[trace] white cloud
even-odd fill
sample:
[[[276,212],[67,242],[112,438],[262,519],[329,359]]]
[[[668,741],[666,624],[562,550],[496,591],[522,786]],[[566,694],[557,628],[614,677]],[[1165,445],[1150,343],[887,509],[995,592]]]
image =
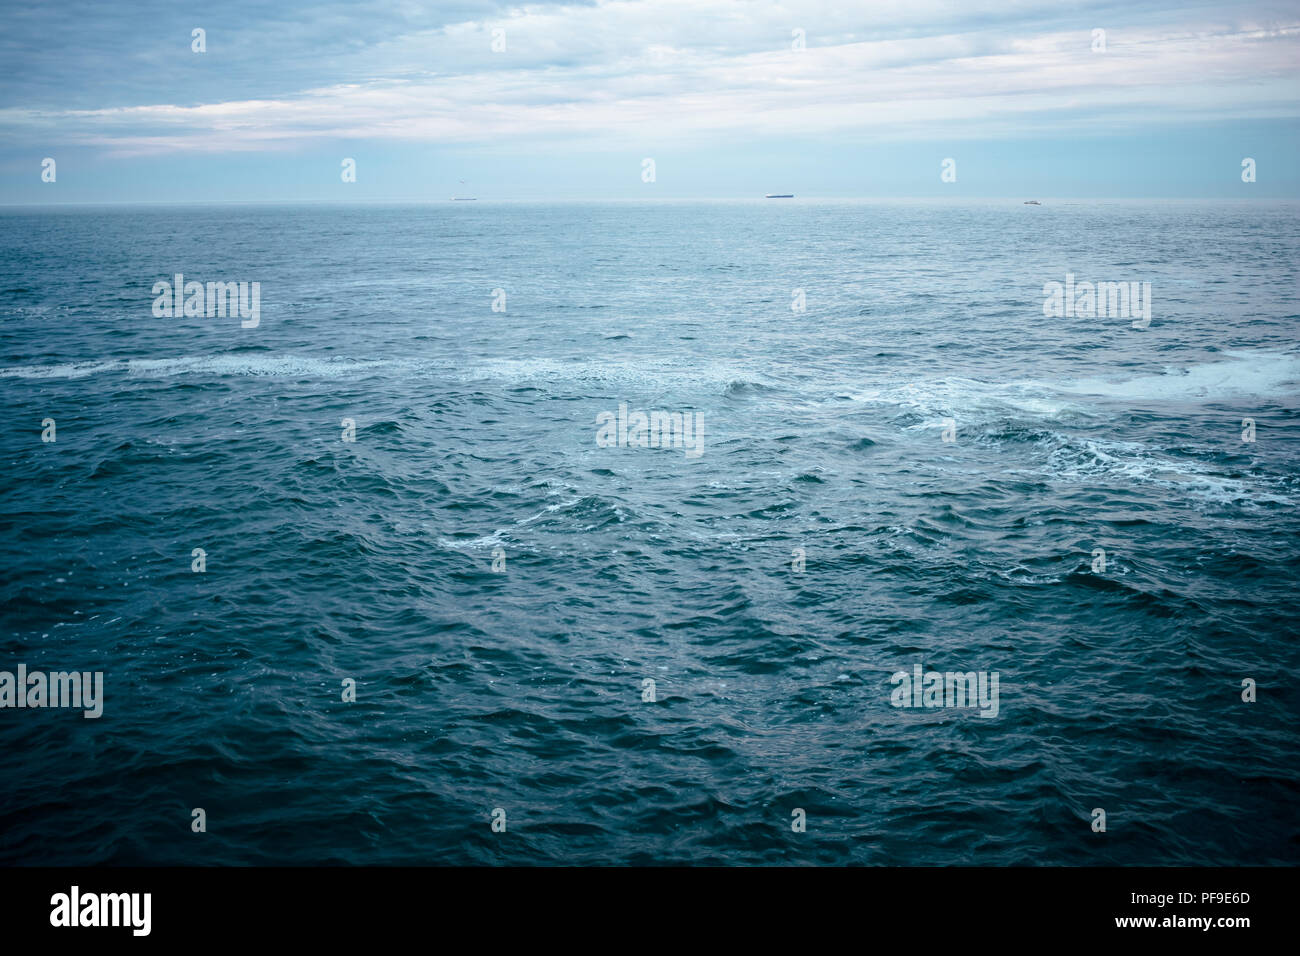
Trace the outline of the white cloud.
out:
[[[1171,117],[1209,119],[1295,115],[1299,27],[1288,23],[1176,24],[1108,28],[1106,53],[1092,53],[1090,29],[1029,32],[1021,19],[1043,8],[1039,3],[894,2],[873,4],[849,19],[831,3],[743,3],[738,0],[638,0],[585,6],[523,7],[498,21],[464,22],[357,51],[342,74],[375,78],[278,96],[185,106],[164,104],[66,111],[0,110],[0,129],[57,132],[65,140],[127,153],[252,150],[331,138],[483,143],[591,140],[665,143],[698,136],[943,136],[986,136],[1105,120],[1119,126]],[[489,29],[504,26],[508,50],[491,53]],[[808,49],[791,51],[790,30],[807,30]],[[926,27],[952,19],[969,24],[962,32]]]

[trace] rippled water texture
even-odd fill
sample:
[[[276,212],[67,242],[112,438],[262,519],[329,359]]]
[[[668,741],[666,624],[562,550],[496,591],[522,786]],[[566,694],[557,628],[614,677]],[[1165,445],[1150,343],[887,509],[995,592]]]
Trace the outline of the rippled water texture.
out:
[[[104,671],[106,708],[97,721],[70,710],[0,709],[0,861],[8,863],[496,863],[1233,864],[1298,862],[1297,691],[1300,207],[1293,203],[816,203],[740,203],[112,208],[0,212],[0,595],[0,669]],[[1000,674],[1000,712],[891,707],[891,674],[914,667]],[[153,284],[180,272],[193,281],[260,281],[261,320],[153,317]],[[1044,282],[1150,281],[1153,321],[1043,316]],[[597,446],[597,415],[628,409],[699,414],[704,450]],[[193,808],[206,810],[207,833],[190,832]],[[1258,681],[1258,701],[1242,702],[1242,679]],[[791,831],[793,809],[807,811],[807,833]],[[1093,808],[1107,811],[1107,832],[1092,832]],[[493,808],[506,810],[507,832],[490,829]],[[206,573],[191,572],[193,549],[206,551]],[[57,422],[57,441],[41,442],[43,419]]]

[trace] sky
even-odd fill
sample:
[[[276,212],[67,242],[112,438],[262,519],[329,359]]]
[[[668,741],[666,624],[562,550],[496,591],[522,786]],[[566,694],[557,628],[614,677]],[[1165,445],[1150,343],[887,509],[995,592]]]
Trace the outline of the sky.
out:
[[[491,200],[749,198],[776,191],[805,197],[1300,198],[1300,0],[1068,2],[1040,0],[799,0],[640,0],[507,4],[481,0],[328,0],[220,3],[79,0],[45,3],[0,3],[0,203],[256,201],[441,201],[460,194]],[[1245,158],[1254,159],[1255,182],[1241,180]],[[355,182],[343,181],[347,159],[355,162]]]

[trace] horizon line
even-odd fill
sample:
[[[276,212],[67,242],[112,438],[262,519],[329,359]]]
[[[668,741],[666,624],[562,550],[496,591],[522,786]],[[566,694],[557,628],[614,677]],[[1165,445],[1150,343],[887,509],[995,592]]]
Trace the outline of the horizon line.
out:
[[[45,202],[0,202],[0,209],[87,206],[186,206],[231,205],[437,205],[470,201],[490,203],[529,204],[694,202],[728,202],[773,201],[771,196],[668,196],[664,197],[587,197],[532,199],[479,197],[455,199],[231,199],[167,200],[76,200]],[[1263,196],[1249,197],[1205,196],[1170,197],[1152,196],[1046,196],[1033,198],[1039,203],[1132,202],[1298,202],[1300,196]],[[796,194],[779,199],[811,200],[822,202],[921,202],[944,203],[975,202],[1008,202],[1026,204],[1031,201],[1015,196],[964,196],[950,197],[924,196],[800,196]]]

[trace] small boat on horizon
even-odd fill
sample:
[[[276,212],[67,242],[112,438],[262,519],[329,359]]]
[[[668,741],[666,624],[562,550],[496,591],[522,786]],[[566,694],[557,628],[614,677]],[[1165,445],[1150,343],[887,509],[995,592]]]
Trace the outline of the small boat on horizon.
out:
[[[794,194],[766,194],[764,198],[773,199],[794,198]]]
[[[1031,205],[1041,205],[1041,202],[1034,200],[1026,201],[1025,200],[1024,204]]]
[[[455,197],[451,197],[451,201],[477,201],[477,197],[457,197],[453,196]]]

